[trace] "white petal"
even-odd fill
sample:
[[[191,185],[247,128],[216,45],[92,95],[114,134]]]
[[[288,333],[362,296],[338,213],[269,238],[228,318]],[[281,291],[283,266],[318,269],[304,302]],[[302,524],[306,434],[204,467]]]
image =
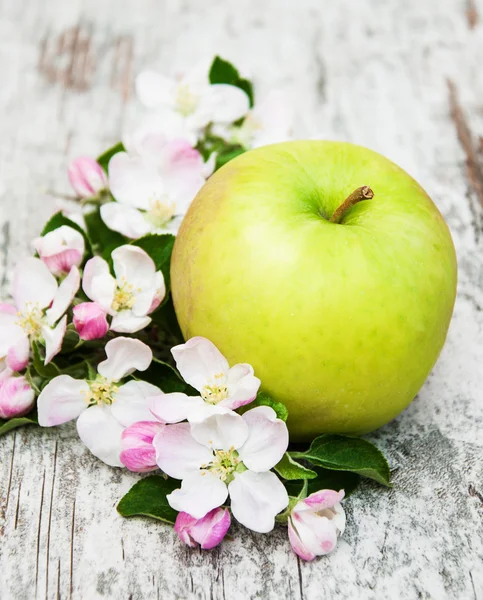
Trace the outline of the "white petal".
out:
[[[7,352],[6,361],[7,366],[13,371],[22,371],[28,364],[30,353],[30,342],[28,336],[22,335],[16,342],[15,344],[11,345]],[[0,332],[1,330],[3,335],[5,333],[0,327]]]
[[[68,274],[58,288],[53,300],[51,308],[46,311],[47,320],[49,325],[52,326],[57,322],[68,309],[80,286],[80,276],[79,269],[75,266],[73,266]]]
[[[246,442],[239,450],[240,456],[246,467],[251,470],[257,472],[262,472],[270,470],[273,467],[281,460],[288,446],[289,438],[288,430],[286,424],[281,420],[277,418],[274,410],[267,406],[262,406],[246,411],[242,417],[248,427],[248,436]]]
[[[112,310],[111,306],[113,301],[117,284],[115,278],[110,274],[109,265],[104,259],[96,256],[88,261],[84,268],[82,287],[88,298],[99,303],[105,309],[112,314]]]
[[[210,85],[208,89],[201,99],[199,110],[203,115],[206,115],[209,121],[220,123],[231,123],[245,116],[249,110],[249,99],[246,93],[241,89],[231,85],[225,84]]]
[[[206,471],[192,474],[182,480],[181,489],[176,490],[167,496],[170,506],[176,510],[186,512],[196,519],[200,519],[206,515],[209,511],[223,504],[228,496],[228,490],[226,484],[209,472]]]
[[[204,404],[202,398],[198,396],[188,396],[182,393],[171,393],[165,394],[161,393],[152,396],[150,407],[151,413],[160,421],[166,423],[176,423],[185,420],[189,414]]]
[[[320,516],[313,512],[308,511],[301,513],[296,513],[291,516],[291,524],[303,545],[305,552],[310,555],[314,555],[318,556],[327,554],[335,548],[337,541],[337,526],[333,521],[325,517]]]
[[[139,99],[147,108],[153,108],[165,104],[173,104],[176,87],[176,83],[171,79],[156,72],[149,70],[141,72],[136,78],[135,83],[136,92]]]
[[[77,429],[79,436],[83,442],[91,452],[95,456],[110,466],[122,467],[123,465],[120,460],[120,456],[122,448],[121,443],[121,438],[124,428],[113,416],[109,406],[104,404],[100,405],[91,406],[80,415],[77,421]]]
[[[232,447],[236,449],[243,445],[247,438],[248,434],[248,427],[243,418],[236,413],[228,409],[222,407],[210,405],[205,403],[205,404],[188,415],[188,419],[191,426],[191,435],[201,444],[214,449],[219,449],[228,450]]]
[[[39,425],[46,427],[58,425],[69,421],[78,417],[87,407],[87,400],[89,393],[89,387],[86,381],[82,380],[77,380],[67,375],[60,375],[49,382],[39,395],[37,403]]]
[[[65,315],[53,329],[46,326],[42,327],[42,335],[45,342],[45,357],[44,364],[46,365],[60,352],[65,334],[67,325],[67,316]]]
[[[145,218],[143,214],[136,208],[121,204],[117,202],[110,202],[100,206],[100,213],[102,219],[109,229],[116,231],[132,239],[136,239],[145,235],[153,231],[153,227]]]
[[[27,303],[37,303],[39,308],[45,308],[50,305],[57,291],[57,283],[55,278],[50,272],[46,265],[38,258],[29,257],[17,264],[14,275],[13,282],[13,295],[16,305],[20,310],[24,310]]]
[[[131,206],[139,209],[148,210],[153,201],[162,198],[165,192],[165,187],[162,179],[154,165],[149,163],[141,157],[131,156],[123,152],[114,155],[109,162],[109,186],[112,194],[117,201],[128,206]]]
[[[161,392],[159,388],[147,382],[131,380],[119,387],[118,391],[115,394],[115,399],[111,407],[113,416],[125,427],[141,421],[157,421],[150,410],[151,402],[151,397],[161,394]]]
[[[202,337],[193,337],[184,344],[173,347],[171,351],[176,363],[178,369],[184,380],[196,389],[200,391],[213,380],[216,375],[227,374],[229,367],[228,362],[212,342]]]
[[[131,310],[124,310],[114,315],[111,322],[110,329],[113,331],[120,333],[135,333],[147,327],[151,322],[151,318],[146,316],[139,317],[134,315]]]
[[[148,346],[139,340],[131,338],[119,337],[108,342],[105,347],[107,359],[98,364],[98,372],[104,377],[112,381],[118,381],[136,370],[145,371],[151,363],[152,359],[152,351]]]
[[[293,111],[290,103],[288,102],[286,93],[280,90],[272,90],[263,101],[255,106],[251,112],[255,121],[259,123],[259,127],[255,129],[252,144],[253,147],[285,141],[291,137],[293,122]]]
[[[243,526],[260,533],[267,533],[273,529],[275,516],[288,506],[288,495],[284,486],[274,473],[270,472],[262,473],[255,473],[251,471],[246,471],[242,473],[235,473],[235,478],[228,486],[231,502],[231,507],[233,515]]]
[[[156,292],[156,284],[157,284],[155,263],[149,255],[142,249],[133,245],[125,245],[115,249],[112,253],[113,267],[119,285],[126,283],[133,287],[133,292],[135,295],[135,302],[132,308],[133,313],[137,316],[145,316],[150,307]]]
[[[253,368],[247,364],[238,364],[228,370],[227,383],[229,397],[221,402],[221,405],[230,408],[234,410],[253,401],[256,397],[259,388],[261,384],[261,380],[254,376]]]
[[[179,424],[167,425],[154,437],[153,444],[156,450],[156,461],[158,465],[167,475],[176,479],[183,479],[193,473],[197,473],[202,465],[208,465],[212,460],[214,455],[212,451],[194,440],[190,432],[190,427],[188,423],[177,423]]]
[[[0,357],[5,357],[10,347],[15,346],[21,339],[25,337],[25,332],[21,327],[16,324],[19,318],[15,311],[14,314],[0,310]]]

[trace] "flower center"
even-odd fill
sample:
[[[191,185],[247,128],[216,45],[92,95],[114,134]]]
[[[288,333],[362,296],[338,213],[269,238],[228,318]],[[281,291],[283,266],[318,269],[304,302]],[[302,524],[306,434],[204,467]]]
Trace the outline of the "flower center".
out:
[[[199,98],[191,90],[188,84],[179,84],[177,87],[175,101],[175,108],[177,112],[186,117],[193,113],[197,107]]]
[[[155,226],[161,228],[175,216],[176,206],[174,202],[169,200],[168,195],[163,195],[163,197],[158,199],[152,199],[150,202],[150,207],[146,214],[147,220]]]
[[[228,484],[233,480],[233,473],[241,463],[238,453],[232,446],[229,450],[214,450],[214,457],[211,463],[205,467],[202,472],[209,471],[217,477]]]
[[[89,382],[89,390],[86,394],[86,401],[89,406],[102,403],[110,405],[115,401],[115,394],[118,390],[119,386],[103,377],[98,375],[96,379]]]
[[[123,277],[121,281],[117,286],[111,306],[116,311],[130,309],[134,306],[135,300],[134,286],[126,281]]]
[[[219,373],[214,376],[215,381],[211,382],[204,386],[201,391],[201,395],[204,401],[210,404],[214,404],[215,405],[224,400],[228,397],[228,389],[226,383],[226,378],[224,373]]]
[[[19,311],[17,314],[19,318],[15,323],[20,326],[31,339],[40,339],[42,328],[46,323],[42,310],[39,308],[38,303],[27,303],[24,312]]]

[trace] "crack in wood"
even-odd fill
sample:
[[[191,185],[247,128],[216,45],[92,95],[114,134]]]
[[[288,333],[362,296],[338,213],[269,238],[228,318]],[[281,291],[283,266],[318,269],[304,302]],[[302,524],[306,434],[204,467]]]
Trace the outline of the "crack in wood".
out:
[[[132,36],[128,35],[118,37],[115,41],[115,53],[112,66],[110,83],[112,89],[121,93],[121,97],[123,104],[127,103],[131,95],[133,76],[133,68],[134,48]]]
[[[298,556],[296,557],[297,561],[298,578],[299,586],[300,600],[304,600],[303,584],[301,566],[301,561],[299,557]]]
[[[45,481],[45,470],[44,468],[42,479],[41,494],[39,510],[38,524],[37,529],[36,552],[35,582],[35,596],[37,596],[38,583],[39,569],[39,563],[40,541],[40,535],[42,515],[42,509],[44,493]]]
[[[51,484],[50,501],[48,518],[47,531],[46,558],[46,591],[45,596],[48,597],[49,572],[50,550],[50,540],[51,528],[52,512],[54,491],[55,487],[56,467],[57,461],[58,441],[56,438],[54,447],[53,470]]]
[[[8,256],[8,251],[10,244],[10,224],[7,220],[2,227],[2,242],[0,246],[1,261],[2,273],[2,277],[0,281],[0,292],[3,294],[7,284],[7,278]]]
[[[470,496],[475,497],[479,500],[483,507],[483,494],[477,490],[475,486],[471,484],[470,484],[468,488],[468,492]]]
[[[20,478],[18,489],[17,500],[15,513],[14,526],[15,531],[17,528],[19,512],[20,503],[21,485],[22,482]]]
[[[5,515],[8,509],[8,508],[11,486],[13,469],[13,465],[15,452],[16,436],[17,432],[15,431],[14,430],[13,440],[12,451],[9,470],[9,475],[7,487],[6,498],[6,502],[4,512]]]
[[[476,0],[467,0],[466,11],[467,22],[470,29],[474,29],[479,21],[479,16],[475,1]]]
[[[72,508],[71,528],[70,535],[70,561],[69,574],[70,580],[69,584],[70,598],[72,598],[73,594],[73,574],[74,552],[74,546],[75,524],[76,500],[74,497]]]

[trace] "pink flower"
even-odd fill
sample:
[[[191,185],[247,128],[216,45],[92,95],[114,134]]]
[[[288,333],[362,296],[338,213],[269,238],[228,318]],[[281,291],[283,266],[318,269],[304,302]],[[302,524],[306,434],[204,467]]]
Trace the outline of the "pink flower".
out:
[[[226,535],[231,523],[231,517],[228,509],[219,508],[215,508],[200,519],[196,519],[187,513],[183,512],[179,512],[173,529],[178,533],[180,540],[192,548],[200,545],[202,549],[211,549],[220,543]]]
[[[73,308],[73,323],[81,339],[86,340],[93,340],[102,338],[106,334],[109,329],[109,325],[106,318],[106,311],[96,302],[85,302],[78,305]]]
[[[130,470],[136,472],[145,472],[158,469],[156,462],[156,452],[153,443],[153,439],[163,426],[162,423],[142,421],[135,423],[123,431],[122,435],[120,461]]]
[[[62,226],[34,240],[33,245],[42,260],[54,275],[68,274],[73,266],[79,266],[82,261],[85,249],[85,243],[84,238],[80,232],[68,226]]]
[[[107,178],[101,166],[93,159],[89,157],[79,157],[72,162],[68,168],[68,176],[71,184],[78,196],[82,198],[89,198],[97,196],[99,192],[107,187]]]
[[[342,534],[345,528],[346,517],[340,502],[344,496],[344,491],[321,490],[312,494],[296,504],[292,510],[288,520],[288,534],[291,545],[296,554],[305,560],[310,561],[317,556],[328,554],[335,548],[338,536]]]
[[[24,376],[14,376],[10,370],[7,369],[1,373],[0,380],[0,418],[4,419],[8,419],[25,415],[33,408],[35,400],[35,393]]]

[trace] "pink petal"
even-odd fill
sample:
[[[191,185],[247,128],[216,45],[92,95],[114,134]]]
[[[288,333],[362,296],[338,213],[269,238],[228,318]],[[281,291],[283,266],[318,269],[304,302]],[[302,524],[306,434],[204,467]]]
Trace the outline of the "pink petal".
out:
[[[86,340],[93,340],[103,338],[109,329],[109,326],[106,317],[106,313],[100,304],[93,302],[85,302],[77,305],[73,309],[73,323],[81,339]]]
[[[331,508],[337,504],[343,499],[345,494],[344,490],[336,491],[326,489],[328,490],[320,490],[310,495],[306,498],[298,503],[294,508],[297,513],[308,509],[317,512],[321,511],[328,508]]]
[[[288,519],[288,535],[291,546],[295,553],[301,558],[306,561],[312,561],[316,556],[316,554],[307,549],[304,545],[292,523],[292,519]]]
[[[45,365],[49,364],[54,357],[60,352],[65,334],[67,325],[67,316],[65,315],[59,322],[55,328],[48,327],[46,326],[42,327],[42,333],[45,343],[45,358],[44,363]]]
[[[138,422],[125,429],[122,434],[122,442],[121,440],[122,451],[120,457],[121,462],[130,470],[136,472],[145,472],[158,469],[156,462],[156,452],[153,443],[154,436],[158,433],[163,426],[161,423],[153,422]]]
[[[211,549],[220,543],[226,535],[231,523],[230,513],[228,509],[219,508],[215,508],[200,519],[196,519],[184,512],[180,512],[177,517],[174,528],[183,542],[192,547],[199,544],[202,549]]]
[[[79,157],[72,162],[68,168],[68,176],[72,186],[80,198],[89,198],[97,195],[99,192],[107,187],[107,180],[104,172],[102,168],[96,161],[89,157]]]
[[[25,415],[33,408],[35,400],[35,393],[23,376],[18,377],[14,376],[8,376],[0,381],[0,418],[4,419],[8,419]]]
[[[234,410],[251,402],[255,399],[261,384],[260,379],[254,376],[253,366],[247,364],[238,364],[229,369],[227,378],[227,382],[229,397],[221,402],[220,404]]]
[[[13,371],[22,371],[27,365],[29,360],[30,346],[29,340],[27,336],[22,336],[17,343],[9,348],[6,358],[6,365]]]
[[[216,375],[227,373],[229,368],[228,362],[214,344],[205,338],[197,336],[190,339],[185,344],[181,344],[172,348],[171,351],[176,363],[178,369],[184,380],[198,390],[202,390]]]

